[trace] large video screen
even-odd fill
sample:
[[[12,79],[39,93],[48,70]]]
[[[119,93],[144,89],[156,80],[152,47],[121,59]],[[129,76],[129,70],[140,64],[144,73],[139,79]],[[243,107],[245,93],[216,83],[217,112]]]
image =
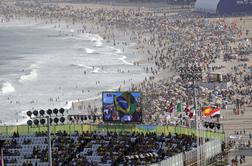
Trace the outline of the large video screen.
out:
[[[142,122],[142,116],[141,97],[141,93],[137,92],[103,92],[102,95],[102,103],[103,121],[106,122],[123,122],[121,123],[132,122],[138,123]]]

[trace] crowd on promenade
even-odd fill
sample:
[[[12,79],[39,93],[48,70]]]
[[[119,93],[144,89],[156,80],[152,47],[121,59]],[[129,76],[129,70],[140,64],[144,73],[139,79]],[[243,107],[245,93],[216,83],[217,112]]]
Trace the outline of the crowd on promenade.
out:
[[[75,133],[70,135],[65,132],[58,132],[52,135],[52,139],[53,165],[99,165],[106,164],[113,165],[117,165],[121,164],[126,165],[145,165],[158,162],[179,153],[189,151],[196,147],[196,140],[194,136],[174,134],[164,135],[158,135],[154,133],[143,134],[139,133],[123,133],[109,132],[99,133],[91,132]],[[43,163],[48,162],[48,151],[47,146],[42,146],[43,144],[47,145],[47,140],[46,133],[40,133],[27,137],[20,136],[6,138],[4,145],[5,162],[6,164],[11,163],[23,162],[23,166],[36,165]],[[28,153],[23,153],[28,148]],[[15,150],[15,154],[11,152]],[[11,156],[11,160],[7,159]]]
[[[211,103],[213,96],[221,98],[223,108],[228,103],[235,104],[238,96],[242,104],[251,105],[251,75],[248,73],[249,69],[249,65],[238,66],[238,69],[235,65],[231,71],[225,65],[221,67],[210,65],[219,60],[223,61],[236,62],[247,64],[246,60],[252,52],[251,41],[244,36],[240,28],[234,23],[229,24],[223,19],[206,19],[191,13],[178,14],[170,17],[166,12],[155,13],[145,8],[109,8],[105,7],[93,8],[87,6],[83,7],[44,5],[35,5],[20,3],[14,6],[2,6],[1,13],[5,16],[5,20],[24,18],[33,18],[36,20],[44,20],[46,24],[53,24],[57,27],[63,26],[63,21],[69,29],[76,24],[82,25],[76,32],[83,33],[90,33],[97,32],[102,35],[104,40],[109,41],[115,45],[119,45],[125,48],[132,42],[137,43],[136,50],[136,55],[144,57],[149,63],[153,63],[156,66],[152,67],[142,64],[146,73],[150,75],[140,84],[131,84],[131,89],[141,91],[144,96],[143,100],[144,110],[144,122],[153,124],[157,123],[166,124],[171,124],[172,110],[170,107],[174,107],[178,101],[182,102],[192,108],[193,100],[192,81],[184,80],[180,78],[181,67],[188,66],[190,67],[195,66],[202,68],[202,76],[212,72],[218,72],[218,69],[227,68],[227,71],[223,74],[226,81],[233,83],[229,89],[220,89],[216,88],[213,90],[200,87],[198,90],[198,99],[207,101],[207,103],[198,103],[203,105],[216,104],[215,100]],[[115,32],[118,30],[123,31],[125,40],[121,41]],[[171,79],[161,79],[168,73],[173,73]],[[135,65],[141,65],[142,62],[136,62]],[[205,76],[203,80],[208,81]],[[179,123],[176,120],[175,124]]]

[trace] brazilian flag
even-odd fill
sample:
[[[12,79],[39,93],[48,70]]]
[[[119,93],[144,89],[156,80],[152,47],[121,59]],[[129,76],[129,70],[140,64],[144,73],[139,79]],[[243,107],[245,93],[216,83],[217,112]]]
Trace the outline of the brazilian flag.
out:
[[[119,96],[115,96],[114,99],[114,103],[116,110],[125,114],[130,115],[134,114],[137,108],[137,103],[134,97],[130,92],[123,92],[125,93],[121,93],[123,94]]]

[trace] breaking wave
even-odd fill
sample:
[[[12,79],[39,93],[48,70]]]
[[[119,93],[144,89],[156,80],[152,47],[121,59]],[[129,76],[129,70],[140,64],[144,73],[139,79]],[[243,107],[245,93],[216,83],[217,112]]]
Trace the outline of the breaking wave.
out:
[[[122,54],[123,53],[121,49],[115,48],[116,47],[106,46],[111,49],[117,54]]]
[[[95,73],[99,73],[100,71],[100,69],[101,68],[97,67],[91,72]]]
[[[8,94],[14,92],[15,92],[15,88],[13,86],[10,82],[4,82],[1,87],[1,93],[4,94]]]
[[[125,60],[128,58],[125,56],[122,57],[117,59],[121,60],[124,64],[131,65],[133,65],[133,63],[131,63]]]
[[[21,76],[19,80],[20,83],[23,83],[28,81],[32,81],[36,79],[38,75],[37,73],[37,69],[33,69],[32,71],[31,69],[31,72],[27,74]]]
[[[89,48],[85,48],[86,53],[91,54],[95,53],[95,50]]]

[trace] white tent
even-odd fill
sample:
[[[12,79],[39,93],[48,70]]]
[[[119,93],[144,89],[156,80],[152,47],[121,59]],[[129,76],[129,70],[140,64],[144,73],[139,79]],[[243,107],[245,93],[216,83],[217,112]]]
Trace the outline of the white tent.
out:
[[[217,11],[217,7],[219,3],[220,0],[197,0],[195,4],[195,10],[198,11],[203,12],[214,13],[214,15]]]

